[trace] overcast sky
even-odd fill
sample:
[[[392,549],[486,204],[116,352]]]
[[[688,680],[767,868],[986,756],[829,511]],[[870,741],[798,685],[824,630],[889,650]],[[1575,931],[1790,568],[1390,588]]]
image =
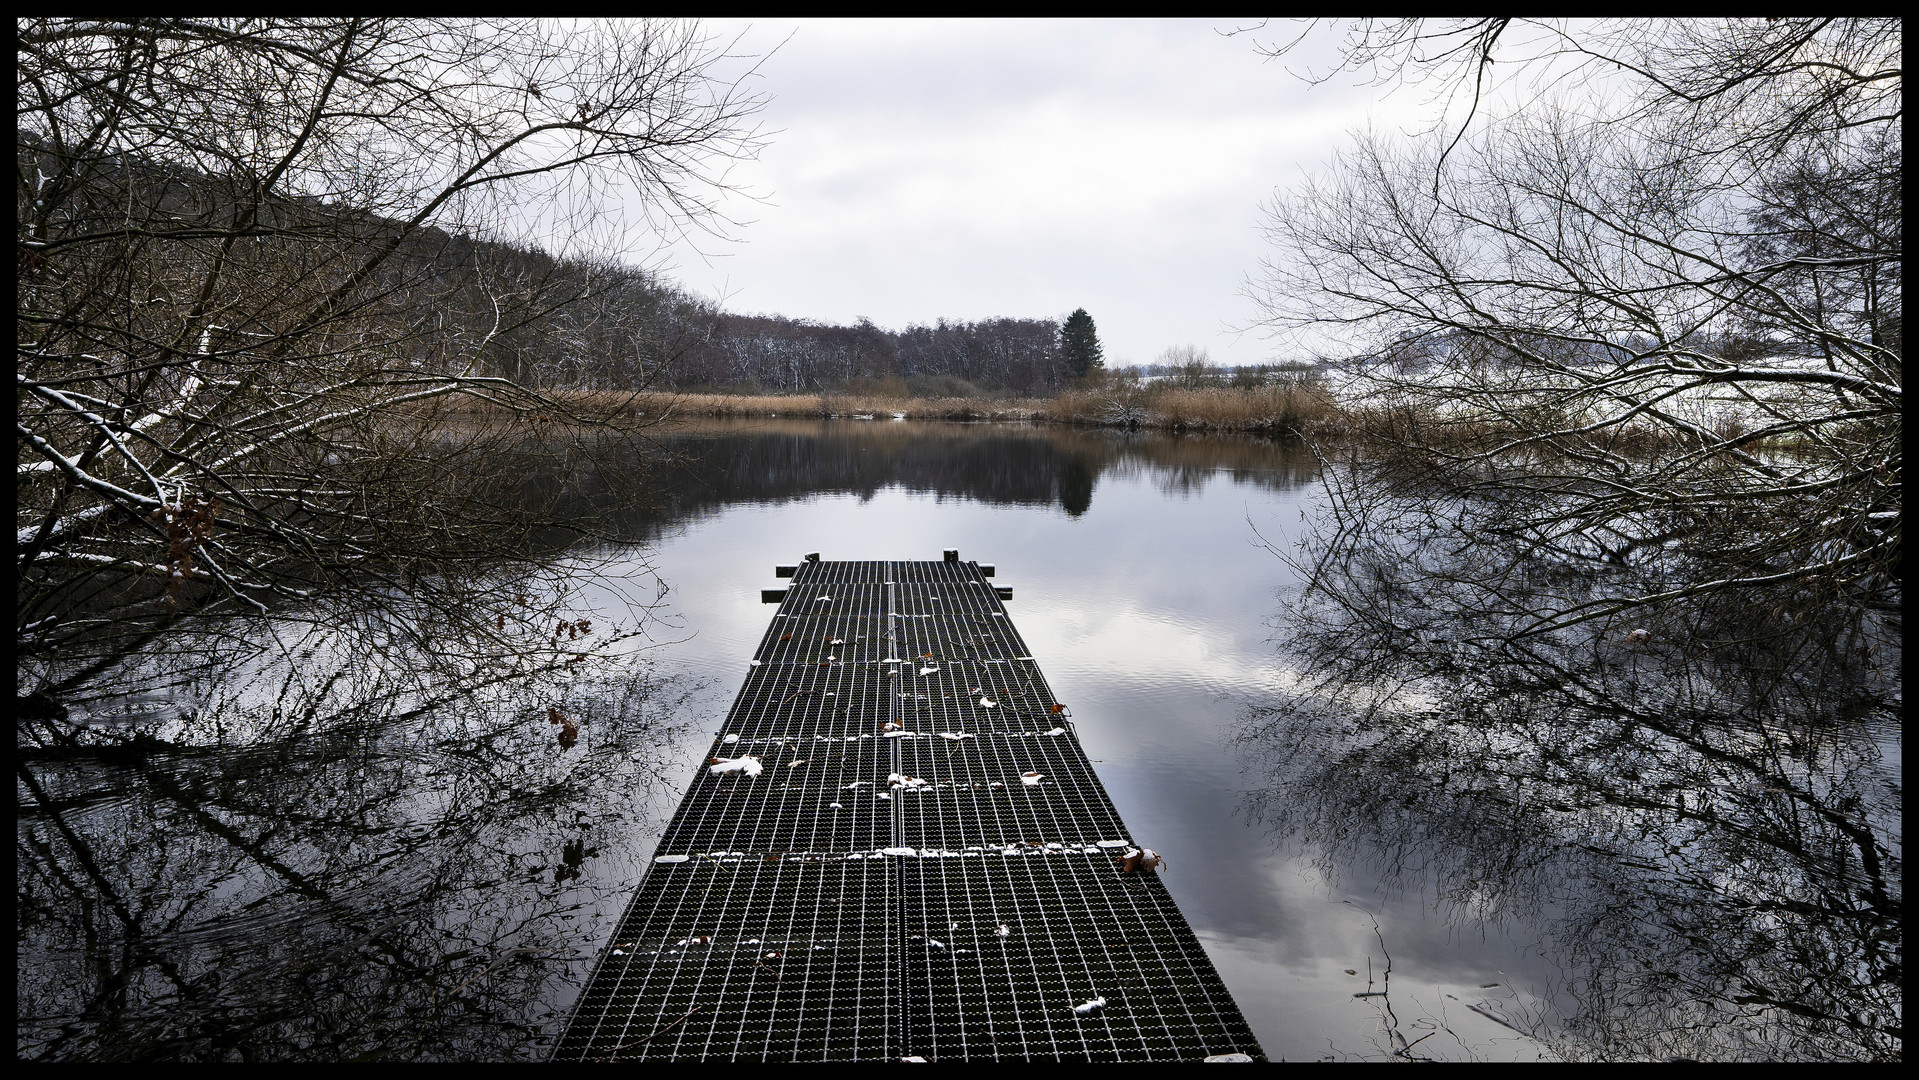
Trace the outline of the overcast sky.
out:
[[[1224,365],[1289,358],[1256,333],[1236,333],[1259,315],[1239,289],[1262,255],[1259,205],[1326,161],[1354,128],[1418,108],[1416,91],[1404,90],[1390,98],[1350,77],[1312,88],[1257,53],[1250,38],[1222,36],[1234,23],[1204,20],[821,20],[718,20],[706,25],[766,58],[753,87],[772,99],[763,117],[771,138],[759,161],[738,166],[731,179],[765,198],[727,202],[733,240],[676,245],[668,254],[668,271],[692,291],[724,298],[727,309],[841,323],[865,316],[885,327],[996,316],[1059,317],[1081,306],[1094,316],[1109,362],[1153,362],[1168,345],[1197,344]],[[1292,67],[1331,55],[1323,51],[1287,58]],[[1269,42],[1289,32],[1281,27],[1258,36]]]

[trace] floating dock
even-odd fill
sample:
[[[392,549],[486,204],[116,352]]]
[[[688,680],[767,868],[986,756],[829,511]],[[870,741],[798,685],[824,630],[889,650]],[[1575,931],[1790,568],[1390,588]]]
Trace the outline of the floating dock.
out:
[[[1007,615],[989,568],[948,552],[944,561],[805,562],[777,570],[792,579],[762,640],[723,728],[659,844],[654,860],[579,1001],[554,1056],[560,1060],[804,1061],[993,1060],[1130,1061],[1264,1060],[1255,1038],[1195,936],[1114,809],[1067,717]]]

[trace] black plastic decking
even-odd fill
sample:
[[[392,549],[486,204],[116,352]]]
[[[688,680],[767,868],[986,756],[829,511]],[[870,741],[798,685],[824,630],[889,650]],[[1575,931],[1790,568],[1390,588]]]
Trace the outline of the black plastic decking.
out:
[[[1165,888],[1153,873],[1122,873],[1118,856],[1132,840],[989,581],[974,562],[803,562],[763,638],[710,757],[759,757],[761,775],[698,773],[557,1047],[556,1059],[767,1061],[870,1060],[1200,1060],[1216,1054],[1262,1054],[1242,1015]],[[1080,1014],[1074,1008],[1103,996],[1105,1006]]]

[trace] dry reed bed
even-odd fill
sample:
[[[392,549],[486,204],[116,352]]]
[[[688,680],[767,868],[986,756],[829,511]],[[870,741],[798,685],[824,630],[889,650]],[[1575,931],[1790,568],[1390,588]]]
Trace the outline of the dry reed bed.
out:
[[[1121,387],[1066,391],[1048,402],[1042,419],[1066,423],[1133,426],[1181,431],[1252,432],[1266,434],[1309,433],[1337,424],[1341,413],[1329,392],[1309,384],[1237,388]]]
[[[1050,398],[906,397],[878,394],[772,395],[680,394],[649,392],[555,391],[543,395],[558,408],[547,411],[514,410],[469,398],[441,399],[417,418],[436,427],[450,420],[515,430],[525,423],[646,428],[663,421],[697,418],[775,418],[800,422],[829,417],[915,420],[1028,422],[1080,427],[1122,427],[1224,435],[1301,436],[1334,442],[1394,447],[1421,446],[1465,454],[1486,452],[1528,434],[1509,423],[1436,415],[1429,411],[1341,403],[1331,391],[1316,385],[1199,388],[1123,385],[1068,390]],[[1587,435],[1585,446],[1641,459],[1679,449],[1699,451],[1697,442],[1650,425],[1628,424]],[[1744,439],[1735,445],[1747,451],[1793,452],[1805,448],[1801,439]],[[1737,425],[1719,424],[1718,437],[1738,440],[1746,432]]]
[[[1301,433],[1342,427],[1340,411],[1329,393],[1316,387],[1197,388],[1117,386],[1064,391],[1050,398],[934,397],[930,398],[851,393],[807,395],[676,394],[653,392],[554,391],[545,396],[575,414],[565,419],[638,419],[780,417],[784,418],[869,416],[878,419],[966,421],[1020,421],[1092,426],[1114,426],[1202,432]],[[500,411],[469,398],[453,408],[477,413]]]
[[[586,413],[643,416],[654,419],[779,417],[786,418],[816,418],[866,416],[889,419],[897,415],[919,420],[1031,420],[1045,403],[1039,399],[944,398],[914,398],[854,394],[758,395],[591,392],[561,391],[548,395]]]

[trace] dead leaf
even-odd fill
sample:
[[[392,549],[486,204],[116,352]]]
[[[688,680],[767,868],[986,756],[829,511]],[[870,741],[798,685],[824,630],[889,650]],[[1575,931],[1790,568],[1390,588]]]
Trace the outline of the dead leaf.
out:
[[[561,727],[561,731],[557,733],[559,744],[562,749],[568,749],[576,744],[578,735],[578,727],[556,707],[548,706],[547,717],[549,724]]]

